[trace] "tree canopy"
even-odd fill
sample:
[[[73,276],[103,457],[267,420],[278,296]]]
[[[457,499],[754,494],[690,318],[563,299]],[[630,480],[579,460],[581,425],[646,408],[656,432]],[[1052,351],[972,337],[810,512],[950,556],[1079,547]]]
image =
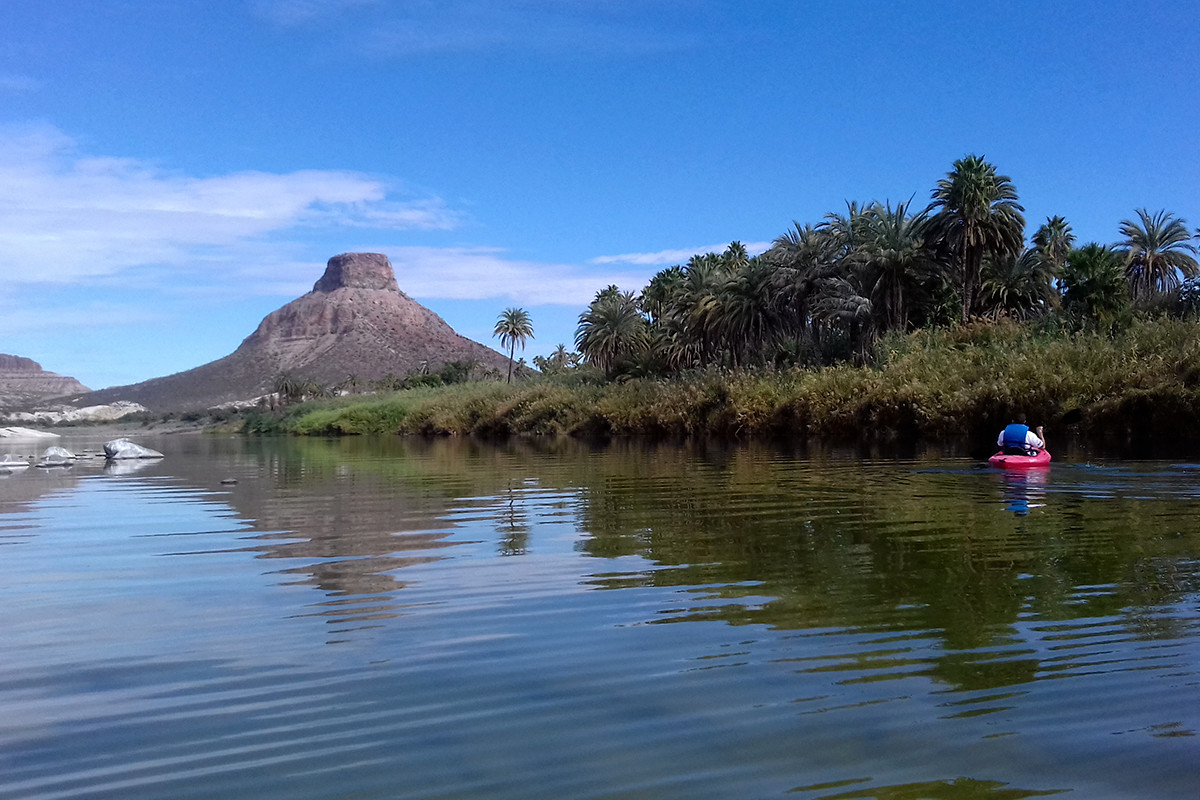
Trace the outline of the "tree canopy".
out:
[[[1184,219],[1167,212],[1136,211],[1136,219],[1119,223],[1120,242],[1076,246],[1075,234],[1064,216],[1049,216],[1026,242],[1024,211],[1012,180],[979,155],[960,158],[932,190],[929,206],[914,210],[909,202],[853,202],[813,223],[794,222],[764,253],[751,254],[743,243],[734,241],[722,252],[701,254],[657,272],[639,292],[612,285],[600,291],[580,316],[575,341],[582,360],[609,375],[666,374],[706,368],[755,369],[828,364],[843,360],[864,361],[879,337],[979,318],[1005,318],[1076,328],[1116,329],[1132,313],[1193,308],[1199,253]],[[1189,280],[1187,298],[1179,292],[1184,280]]]
[[[533,338],[533,328],[531,319],[528,313],[523,309],[515,307],[510,307],[500,314],[495,326],[493,335],[500,338],[501,345],[509,348],[509,365],[507,383],[511,381],[515,348],[519,344],[523,350],[527,339]]]

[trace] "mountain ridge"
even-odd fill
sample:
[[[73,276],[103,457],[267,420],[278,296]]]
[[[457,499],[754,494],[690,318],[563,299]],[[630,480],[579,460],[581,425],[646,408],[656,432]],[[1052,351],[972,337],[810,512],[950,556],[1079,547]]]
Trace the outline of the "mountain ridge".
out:
[[[75,378],[44,370],[39,363],[29,358],[8,354],[0,354],[0,407],[19,406],[46,399],[79,392],[87,392],[88,388]]]
[[[121,400],[139,403],[154,412],[194,410],[250,401],[272,392],[278,377],[286,373],[307,381],[333,386],[353,377],[368,383],[390,375],[401,376],[424,367],[434,372],[447,362],[468,361],[489,369],[506,369],[506,356],[456,333],[440,316],[401,292],[388,256],[378,253],[346,253],[332,257],[311,291],[268,314],[232,354],[189,370],[125,386],[112,387],[65,398],[72,404],[106,404]]]

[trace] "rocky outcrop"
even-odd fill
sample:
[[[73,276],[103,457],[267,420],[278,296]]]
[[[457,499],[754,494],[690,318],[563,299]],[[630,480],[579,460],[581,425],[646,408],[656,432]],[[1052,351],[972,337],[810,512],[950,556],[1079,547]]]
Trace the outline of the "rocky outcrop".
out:
[[[153,458],[164,458],[163,453],[137,444],[126,438],[121,438],[108,441],[103,446],[105,457],[110,460],[142,459]]]
[[[109,422],[119,420],[134,414],[144,413],[149,410],[138,404],[125,401],[118,401],[111,404],[77,407],[59,403],[42,403],[34,411],[19,411],[0,414],[0,421],[9,422],[20,422],[38,424],[63,424]]]
[[[506,369],[506,356],[457,334],[437,315],[400,291],[391,265],[385,254],[351,253],[332,257],[312,291],[269,314],[232,354],[191,370],[129,386],[106,389],[77,398],[77,404],[100,404],[122,400],[140,403],[154,412],[197,409],[244,402],[271,392],[280,374],[326,385],[338,385],[353,376],[366,383],[391,375],[402,376],[423,367],[435,371],[447,362],[468,361],[485,368]]]
[[[386,291],[400,293],[393,269],[387,257],[383,254],[371,253],[349,253],[336,256],[328,260],[324,275],[314,284],[313,293],[329,293],[342,289],[364,289]]]
[[[88,388],[75,379],[44,370],[38,363],[28,358],[0,353],[0,407],[11,407],[26,406],[45,399],[86,392]]]
[[[0,427],[0,438],[25,439],[59,438],[60,434],[49,432],[41,431],[24,427],[17,427],[8,426],[4,427]]]

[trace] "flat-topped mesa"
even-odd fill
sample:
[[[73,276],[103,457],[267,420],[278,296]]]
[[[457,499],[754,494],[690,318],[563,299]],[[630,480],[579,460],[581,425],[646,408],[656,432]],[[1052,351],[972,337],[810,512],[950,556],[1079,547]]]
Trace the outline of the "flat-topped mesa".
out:
[[[139,403],[155,412],[206,408],[232,403],[251,402],[275,391],[276,381],[285,374],[331,387],[342,386],[352,377],[365,384],[421,370],[432,372],[451,362],[479,365],[479,377],[492,370],[505,375],[509,360],[502,354],[457,334],[444,320],[400,290],[388,257],[378,253],[346,253],[329,259],[324,273],[310,291],[268,314],[232,354],[190,370],[128,386],[110,388],[73,398],[75,404],[100,405],[122,400]]]
[[[39,363],[29,358],[0,353],[0,406],[24,405],[32,401],[89,391],[73,377],[64,376],[44,370]]]
[[[314,284],[313,292],[331,292],[343,288],[356,288],[399,292],[392,265],[386,255],[378,253],[346,253],[329,258],[324,275]]]
[[[0,370],[9,371],[36,372],[41,372],[42,368],[40,364],[28,358],[7,354],[0,353]]]

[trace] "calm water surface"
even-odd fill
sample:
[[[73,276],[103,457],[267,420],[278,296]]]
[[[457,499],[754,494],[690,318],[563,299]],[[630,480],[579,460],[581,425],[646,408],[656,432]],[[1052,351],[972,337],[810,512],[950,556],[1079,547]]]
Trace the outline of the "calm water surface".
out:
[[[1008,474],[956,458],[884,459],[739,448],[548,445],[361,439],[302,441],[179,436],[138,440],[167,453],[165,460],[109,470],[99,458],[69,468],[0,475],[0,798],[61,798],[767,798],[1001,799],[1067,794],[1082,798],[1195,798],[1200,791],[1200,470],[1189,463],[1064,460],[1043,473]],[[65,439],[75,452],[97,449],[102,440]]]

